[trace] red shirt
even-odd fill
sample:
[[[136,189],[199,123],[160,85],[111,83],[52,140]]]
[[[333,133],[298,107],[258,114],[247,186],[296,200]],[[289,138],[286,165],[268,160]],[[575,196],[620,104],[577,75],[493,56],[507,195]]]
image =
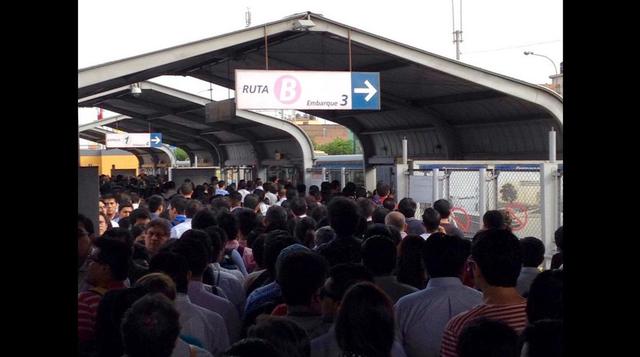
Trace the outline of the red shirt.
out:
[[[103,295],[109,290],[114,289],[125,288],[123,282],[117,282],[110,285],[108,289],[100,288],[93,288],[87,291],[78,294],[78,336],[80,342],[85,342],[94,339],[95,335],[95,326],[98,307]]]
[[[483,317],[504,322],[519,334],[526,326],[527,322],[526,307],[527,303],[525,301],[519,304],[501,305],[495,305],[483,304],[475,307],[452,318],[447,324],[444,331],[441,347],[441,357],[457,357],[457,347],[460,334],[463,328],[470,322],[479,317]]]

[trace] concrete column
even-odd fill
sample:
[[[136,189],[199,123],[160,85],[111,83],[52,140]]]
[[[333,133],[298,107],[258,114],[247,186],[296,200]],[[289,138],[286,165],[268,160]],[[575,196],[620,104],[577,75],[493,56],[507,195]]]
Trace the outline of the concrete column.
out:
[[[346,185],[346,169],[347,168],[343,167],[341,169],[341,190],[342,188],[343,190]]]
[[[558,171],[557,170],[556,179],[558,197],[557,200],[558,204],[557,215],[557,225],[560,226],[563,224],[562,219],[563,194],[562,187],[562,174]]]
[[[405,136],[402,141],[402,164],[407,164],[408,162],[408,141]]]
[[[557,219],[558,200],[557,186],[556,182],[557,178],[555,174],[557,170],[557,164],[547,163],[542,163],[540,166],[540,189],[541,203],[540,208],[542,233],[541,231],[541,238],[545,245],[545,260],[544,265],[547,270],[550,266],[551,258],[555,251],[554,234],[558,226]]]
[[[367,167],[364,169],[365,175],[365,186],[367,191],[373,192],[373,190],[375,190],[377,182],[376,175],[376,167],[374,166],[369,166],[371,167]]]
[[[486,168],[480,168],[479,171],[479,217],[482,217],[486,211],[487,204],[486,187]]]
[[[396,202],[398,202],[404,198],[408,196],[409,181],[408,183],[409,178],[406,173],[408,170],[408,164],[396,164],[394,170],[395,174],[396,190]]]
[[[99,187],[99,174],[98,167],[94,166],[89,167],[78,167],[77,175],[78,179],[78,185],[77,190],[78,196],[78,213],[80,213],[91,219],[97,232],[98,222],[98,201],[100,196]]]
[[[440,194],[438,189],[439,187],[439,169],[435,168],[433,169],[432,170],[433,178],[432,182],[433,188],[432,187],[433,198],[432,202],[434,202],[440,199]]]
[[[267,176],[266,178],[267,172],[266,167],[260,166],[258,166],[256,170],[257,176],[255,176],[261,178],[263,182],[266,182],[267,178]],[[255,181],[255,178],[254,179]]]
[[[550,163],[555,163],[556,161],[556,133],[555,131],[552,127],[549,133],[549,159]]]

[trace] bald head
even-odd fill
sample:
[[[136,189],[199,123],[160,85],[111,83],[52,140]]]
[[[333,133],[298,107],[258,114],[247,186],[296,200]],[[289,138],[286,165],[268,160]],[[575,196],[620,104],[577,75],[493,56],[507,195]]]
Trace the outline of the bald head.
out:
[[[388,213],[385,218],[385,224],[388,225],[396,227],[399,231],[403,232],[405,229],[406,222],[405,221],[405,217],[402,213],[395,211],[391,211],[393,212]]]

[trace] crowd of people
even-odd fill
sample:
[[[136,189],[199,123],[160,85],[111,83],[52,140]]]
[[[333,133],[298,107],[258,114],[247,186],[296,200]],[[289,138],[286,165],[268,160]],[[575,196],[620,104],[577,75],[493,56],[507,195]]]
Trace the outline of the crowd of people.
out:
[[[156,177],[125,178],[101,176],[97,228],[92,224],[93,218],[78,214],[78,335],[80,356],[120,357],[239,356],[324,356],[381,357],[562,356],[563,346],[563,297],[562,226],[555,234],[559,252],[553,256],[551,270],[543,270],[545,247],[538,237],[517,238],[511,231],[508,216],[498,210],[484,213],[482,229],[471,237],[466,237],[450,218],[452,203],[441,198],[416,218],[417,203],[409,196],[397,201],[388,184],[379,183],[372,194],[350,182],[343,187],[336,181],[308,187],[281,181],[274,177],[230,184],[215,177],[200,186],[187,180],[179,185]]]

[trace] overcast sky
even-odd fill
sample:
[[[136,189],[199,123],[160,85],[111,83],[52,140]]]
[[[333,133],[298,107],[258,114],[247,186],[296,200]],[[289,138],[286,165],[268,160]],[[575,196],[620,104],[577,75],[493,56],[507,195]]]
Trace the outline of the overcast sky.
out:
[[[247,0],[225,1],[203,0],[79,0],[78,5],[78,67],[84,68],[230,32],[245,28],[245,14],[247,7],[251,10],[252,26],[278,20],[292,14],[307,11],[318,13],[332,20],[446,57],[455,58],[455,46],[452,42],[452,0],[393,1],[299,0]],[[559,66],[563,59],[563,3],[559,0],[462,0],[462,26],[461,61],[502,74],[536,84],[550,83],[549,75],[555,74],[553,64],[543,57],[522,55],[525,50],[549,56]],[[156,82],[174,86],[207,97],[207,85],[198,81],[160,79]],[[96,110],[80,109],[80,123],[96,119]],[[459,29],[459,0],[455,0],[456,29]]]

